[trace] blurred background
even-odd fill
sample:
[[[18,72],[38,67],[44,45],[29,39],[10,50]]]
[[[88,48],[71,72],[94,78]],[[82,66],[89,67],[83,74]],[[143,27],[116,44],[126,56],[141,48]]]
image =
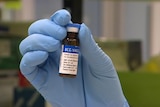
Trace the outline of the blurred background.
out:
[[[160,95],[160,43],[160,1],[156,0],[88,0],[0,0],[0,107],[49,107],[50,105],[44,101],[44,100],[28,82],[22,75],[19,71],[19,64],[21,57],[18,47],[21,40],[27,36],[27,31],[30,24],[35,21],[39,19],[45,18],[49,18],[54,12],[60,9],[64,8],[71,12],[73,22],[81,23],[85,23],[90,29],[95,39],[99,45],[111,58],[117,70],[122,86],[125,95],[131,107],[160,107],[160,101],[159,103]]]

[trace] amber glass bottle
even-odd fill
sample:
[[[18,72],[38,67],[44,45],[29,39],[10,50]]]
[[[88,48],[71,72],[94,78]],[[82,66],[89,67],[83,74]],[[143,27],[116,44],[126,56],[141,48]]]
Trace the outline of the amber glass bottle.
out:
[[[67,35],[63,41],[62,42],[62,51],[60,61],[59,71],[59,75],[63,77],[72,77],[70,78],[76,77],[77,73],[78,65],[79,47],[79,42],[78,33],[80,28],[80,24],[68,24],[67,27]]]

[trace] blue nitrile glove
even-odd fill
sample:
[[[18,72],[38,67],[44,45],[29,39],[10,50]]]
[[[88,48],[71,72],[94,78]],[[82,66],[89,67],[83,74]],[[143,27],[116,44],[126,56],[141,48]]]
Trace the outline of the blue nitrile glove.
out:
[[[80,53],[78,69],[78,73],[76,78],[66,78],[60,77],[58,72],[61,50],[61,41],[65,38],[66,34],[66,30],[65,25],[71,22],[71,17],[69,13],[65,10],[60,10],[52,15],[50,19],[44,19],[34,22],[29,28],[29,36],[22,41],[20,45],[20,51],[23,56],[21,61],[20,66],[21,71],[24,75],[31,83],[42,95],[45,99],[53,105],[53,107],[129,107],[127,102],[123,94],[119,80],[116,72],[111,60],[99,47],[95,42],[89,30],[85,24],[81,24],[81,27],[79,32],[80,46]]]

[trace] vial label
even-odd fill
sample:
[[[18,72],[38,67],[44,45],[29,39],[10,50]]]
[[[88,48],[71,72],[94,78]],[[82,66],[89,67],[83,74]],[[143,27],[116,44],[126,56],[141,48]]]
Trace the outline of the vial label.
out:
[[[77,46],[66,45],[62,45],[62,52],[60,64],[59,73],[66,74],[71,74],[76,75],[77,73],[78,61],[79,51],[79,47]]]

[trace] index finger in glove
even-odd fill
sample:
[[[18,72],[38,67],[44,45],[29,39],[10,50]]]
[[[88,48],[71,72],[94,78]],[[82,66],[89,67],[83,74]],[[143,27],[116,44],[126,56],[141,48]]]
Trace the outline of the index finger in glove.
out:
[[[70,13],[66,10],[62,9],[63,10],[60,10],[56,12],[52,15],[50,19],[45,19],[39,20],[35,22],[32,24],[31,25],[28,30],[29,35],[37,33],[37,34],[41,34],[51,36],[58,40],[62,40],[66,35],[66,31],[65,26],[66,25],[71,22],[71,17]]]
[[[23,55],[27,52],[34,51],[40,51],[53,52],[57,50],[60,46],[60,41],[57,40],[51,37],[40,34],[31,34],[33,35],[29,36],[22,41],[19,46],[21,54]]]
[[[37,75],[38,74],[42,73],[41,74],[42,76],[43,72],[39,72],[38,73],[39,69],[37,66],[43,63],[48,57],[48,53],[44,51],[31,51],[33,52],[29,52],[24,55],[21,61],[20,65],[20,69],[22,73],[28,80],[32,82],[33,80]],[[42,79],[46,76],[43,75],[41,79]]]

